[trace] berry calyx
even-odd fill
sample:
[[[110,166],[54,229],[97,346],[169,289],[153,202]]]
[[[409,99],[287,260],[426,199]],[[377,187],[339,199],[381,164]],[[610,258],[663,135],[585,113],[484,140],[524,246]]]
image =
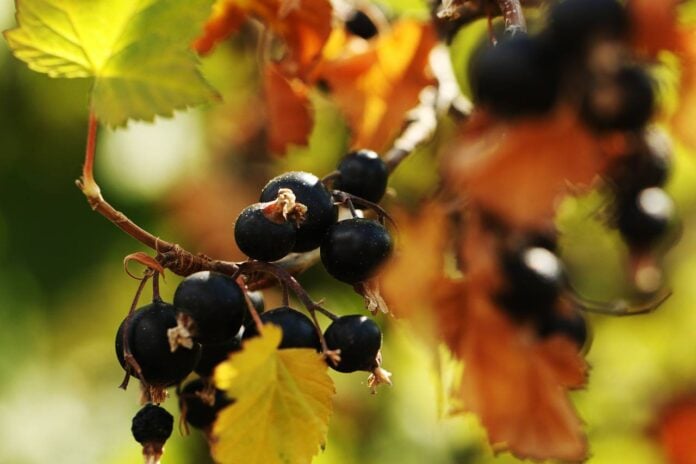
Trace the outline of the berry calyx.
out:
[[[378,203],[383,196],[386,190],[389,172],[385,162],[381,159],[377,153],[371,150],[360,150],[349,153],[340,163],[337,168],[340,174],[334,183],[334,188],[367,200],[373,203]]]
[[[191,348],[181,346],[172,351],[169,340],[168,330],[177,327],[177,309],[172,305],[158,300],[150,304],[140,308],[122,322],[117,332],[115,343],[117,357],[122,367],[133,376],[139,376],[126,362],[124,351],[124,333],[127,338],[128,346],[131,354],[140,367],[141,372],[140,380],[152,387],[167,387],[178,383],[186,377],[195,367],[200,355],[200,344],[193,344]]]
[[[263,189],[260,196],[260,202],[269,202],[277,199],[280,189],[289,189],[296,195],[296,201],[307,207],[305,219],[297,228],[295,245],[291,251],[302,252],[311,250],[319,246],[326,231],[337,219],[337,210],[334,206],[333,198],[321,181],[315,175],[305,172],[288,172],[272,179]]]
[[[324,333],[324,337],[329,350],[339,350],[340,361],[336,364],[329,362],[329,366],[338,372],[348,373],[360,370],[371,371],[380,366],[378,356],[382,341],[382,335],[379,326],[370,318],[360,315],[341,316],[329,325]]]
[[[279,260],[292,251],[296,240],[296,228],[294,224],[283,217],[282,214],[278,214],[278,210],[275,202],[257,203],[244,209],[236,220],[234,232],[235,240],[239,249],[252,259],[269,262]]]
[[[143,446],[143,454],[146,459],[146,463],[157,463],[162,455],[164,444],[171,435],[173,428],[173,416],[164,409],[159,406],[152,404],[147,404],[137,412],[132,421],[131,431],[135,440]]]
[[[191,330],[194,336],[194,340],[204,344],[225,342],[233,338],[237,333],[242,325],[246,307],[246,300],[243,291],[234,279],[223,274],[209,271],[200,271],[185,278],[178,286],[174,295],[174,305],[181,311],[189,316],[193,323]]]
[[[321,345],[316,327],[310,318],[298,311],[286,306],[267,311],[260,315],[261,321],[265,324],[273,324],[278,326],[283,330],[282,339],[278,349],[293,348],[311,348],[317,351],[321,351]],[[252,322],[246,329],[243,335],[243,339],[247,339],[258,335],[258,330]]]
[[[217,417],[218,412],[233,402],[227,396],[224,392],[215,388],[210,384],[200,379],[195,379],[185,385],[183,389],[179,392],[179,406],[183,417],[188,424],[197,429],[208,429],[214,422]]]
[[[392,240],[385,227],[377,222],[361,218],[351,218],[337,223],[330,228],[322,242],[320,251],[322,263],[330,275],[339,280],[351,284],[361,282],[373,276],[381,265],[386,261],[392,250]]]

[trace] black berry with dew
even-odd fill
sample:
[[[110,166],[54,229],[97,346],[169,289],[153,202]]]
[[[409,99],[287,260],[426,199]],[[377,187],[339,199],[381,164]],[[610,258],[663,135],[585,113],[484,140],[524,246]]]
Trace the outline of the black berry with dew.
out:
[[[664,190],[657,187],[652,187],[640,191],[635,197],[620,199],[617,205],[617,226],[627,244],[632,247],[638,249],[648,248],[658,242],[664,235],[675,218],[675,212],[674,203]]]
[[[235,336],[241,327],[246,309],[246,300],[243,291],[234,279],[223,274],[209,271],[200,271],[185,278],[178,286],[174,295],[174,305],[191,318],[193,322],[191,329],[195,340],[203,344],[214,343],[221,343],[229,340]]]
[[[179,393],[179,407],[182,415],[188,424],[197,429],[208,429],[214,422],[220,410],[233,403],[223,391],[216,389],[210,384],[200,379],[195,379],[185,385]]]
[[[144,454],[148,463],[152,462],[154,463],[158,462],[163,453],[163,446],[172,433],[174,420],[172,415],[164,409],[159,406],[152,404],[147,404],[137,412],[132,421],[131,431],[136,441],[142,445]]]
[[[581,116],[584,122],[590,127],[597,130],[619,130],[623,131],[640,129],[648,122],[652,115],[655,107],[654,85],[650,77],[645,70],[638,66],[624,66],[614,74],[610,76],[596,76],[591,81],[582,102],[581,111]]]
[[[370,318],[360,315],[341,316],[329,325],[324,333],[324,337],[329,350],[339,350],[340,361],[336,364],[329,362],[330,367],[340,372],[348,373],[360,370],[371,371],[379,366],[378,356],[382,341],[382,334],[378,325]]]
[[[564,56],[575,56],[585,51],[594,41],[606,39],[614,40],[625,38],[629,30],[629,19],[625,9],[617,0],[566,0],[557,3],[550,11],[548,28],[549,40],[561,51]]]
[[[142,374],[141,380],[153,387],[167,387],[178,383],[194,370],[200,356],[200,345],[196,343],[191,343],[190,347],[182,346],[175,346],[173,351],[169,335],[170,329],[177,327],[177,310],[173,305],[159,301],[156,301],[137,310],[122,322],[117,332],[115,343],[116,353],[121,366],[134,376],[138,375],[126,363],[124,355],[124,332],[127,339],[130,352],[140,367]]]
[[[537,331],[540,337],[545,338],[558,335],[565,337],[572,341],[578,348],[578,350],[586,351],[589,347],[591,340],[587,322],[585,318],[580,311],[573,311],[569,314],[560,314],[554,313],[540,321],[537,327]]]
[[[280,189],[276,200],[264,203],[256,203],[244,209],[236,220],[234,232],[236,243],[240,250],[252,259],[269,262],[278,260],[290,253],[295,245],[297,227],[304,219],[307,207],[296,202],[296,197],[290,189]]]
[[[296,201],[307,207],[305,219],[298,227],[295,244],[293,248],[293,252],[305,252],[318,247],[326,231],[337,219],[337,209],[334,205],[332,196],[320,180],[312,174],[305,172],[288,172],[272,179],[263,189],[260,198],[261,203],[276,200],[280,189],[289,189],[296,195]]]
[[[368,40],[374,37],[378,34],[378,30],[375,24],[369,16],[364,11],[356,9],[350,12],[345,21],[345,27],[348,32],[364,39]]]
[[[302,313],[294,309],[287,307],[281,307],[264,312],[260,317],[263,324],[273,324],[278,326],[283,330],[282,339],[278,349],[295,348],[311,348],[317,351],[321,351],[321,344],[317,330],[312,320]],[[247,339],[258,335],[258,331],[253,322],[246,327],[243,338]]]
[[[503,40],[494,46],[484,46],[474,54],[469,67],[469,78],[475,104],[485,108],[497,116],[510,118],[545,114],[553,108],[557,99],[560,78],[559,71],[555,58],[539,39],[522,34],[518,34],[508,39]]]
[[[228,341],[215,344],[206,344],[202,345],[200,358],[194,370],[194,372],[203,377],[211,377],[216,366],[230,357],[230,354],[241,350],[241,335],[239,334]]]
[[[351,284],[355,284],[374,276],[380,266],[386,261],[392,250],[392,239],[384,226],[374,221],[361,218],[352,218],[337,223],[330,228],[322,242],[320,253],[322,262],[328,273],[338,280]]]
[[[505,251],[501,257],[501,264],[505,281],[502,292],[498,295],[498,299],[504,309],[517,319],[524,319],[530,317],[545,317],[552,311],[564,283],[564,271],[562,263],[554,253],[546,248],[535,246],[528,246]]]
[[[359,150],[350,153],[344,158],[340,162],[337,169],[340,173],[334,183],[334,188],[364,199],[377,204],[383,196],[386,190],[389,172],[385,162],[381,159],[377,153],[371,150]]]

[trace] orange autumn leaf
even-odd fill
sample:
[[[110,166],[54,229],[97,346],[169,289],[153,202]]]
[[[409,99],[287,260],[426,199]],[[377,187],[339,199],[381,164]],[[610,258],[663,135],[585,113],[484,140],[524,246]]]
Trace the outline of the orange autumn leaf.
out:
[[[696,28],[689,31],[682,31],[680,38],[680,44],[678,55],[680,58],[682,67],[681,72],[681,78],[679,96],[679,105],[676,112],[671,119],[671,124],[675,134],[682,141],[691,149],[696,149],[696,134],[693,129],[696,118]]]
[[[678,42],[678,34],[675,28],[677,17],[675,9],[680,0],[630,0],[627,4],[629,15],[631,19],[632,45],[637,51],[651,58],[655,58],[661,49],[675,49]]]
[[[332,8],[329,0],[218,0],[203,34],[196,43],[196,49],[203,53],[207,52],[218,42],[224,39],[236,29],[241,21],[240,17],[251,16],[265,24],[273,33],[284,41],[288,50],[288,55],[285,60],[286,72],[304,77],[318,61],[323,47],[331,33],[332,15]]]
[[[562,110],[548,118],[520,121],[513,125],[502,123],[480,123],[474,117],[457,144],[452,148],[446,161],[443,175],[446,183],[452,191],[463,195],[479,207],[488,211],[503,219],[512,226],[523,228],[544,228],[552,224],[555,208],[562,195],[568,191],[571,184],[576,188],[590,185],[597,174],[604,170],[608,156],[602,152],[596,139],[581,126],[570,111]]]
[[[428,69],[429,53],[436,43],[436,37],[430,25],[412,20],[403,20],[394,24],[391,30],[374,41],[368,50],[345,56],[327,57],[317,72],[317,78],[327,83],[335,100],[345,115],[353,133],[352,147],[368,148],[378,151],[384,151],[398,134],[403,122],[404,112],[417,105],[419,92],[433,81]]]
[[[664,413],[658,431],[661,444],[670,464],[696,464],[696,414],[696,400],[691,397],[670,406]]]
[[[284,154],[291,144],[300,145],[307,145],[313,122],[308,95],[308,90],[305,84],[299,79],[283,75],[281,67],[276,64],[267,64],[264,73],[264,87],[266,98],[269,140],[269,148],[272,153]]]

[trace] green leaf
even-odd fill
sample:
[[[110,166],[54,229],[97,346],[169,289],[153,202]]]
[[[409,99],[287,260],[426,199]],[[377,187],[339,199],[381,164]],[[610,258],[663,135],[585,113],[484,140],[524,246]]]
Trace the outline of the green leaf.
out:
[[[210,101],[216,94],[203,78],[198,69],[198,60],[190,46],[209,14],[213,0],[16,0],[18,28],[3,32],[16,57],[26,62],[31,69],[53,77],[74,78],[95,78],[90,99],[93,110],[101,121],[114,126],[123,125],[130,119],[152,120],[155,115],[170,116],[174,110]]]
[[[235,402],[220,412],[213,431],[215,439],[212,451],[217,462],[228,464],[308,464],[326,439],[329,418],[331,414],[334,385],[327,373],[327,365],[319,354],[311,349],[277,349],[282,337],[281,329],[273,325],[266,325],[261,336],[253,338],[244,344],[244,350],[218,367],[215,372],[215,382],[217,387],[226,391]]]

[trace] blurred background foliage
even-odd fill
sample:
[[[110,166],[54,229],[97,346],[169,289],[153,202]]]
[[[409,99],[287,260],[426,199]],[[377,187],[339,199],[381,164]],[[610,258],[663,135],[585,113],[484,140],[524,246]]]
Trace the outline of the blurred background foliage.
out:
[[[125,393],[117,388],[123,376],[112,347],[115,331],[129,306],[137,284],[122,271],[122,257],[143,248],[92,211],[72,182],[80,173],[86,127],[88,82],[83,80],[53,80],[31,71],[11,57],[4,41],[0,41],[0,376],[0,463],[141,463],[140,449],[130,436],[130,419],[139,407],[136,383]],[[107,199],[148,230],[195,250],[220,258],[240,259],[231,234],[237,212],[254,200],[267,179],[284,170],[308,170],[320,175],[330,172],[347,148],[348,136],[343,119],[324,94],[312,94],[317,123],[308,147],[294,149],[283,159],[266,156],[253,38],[243,33],[204,61],[204,72],[225,97],[222,105],[178,113],[175,118],[101,133],[96,173]],[[665,264],[673,296],[653,314],[627,318],[589,316],[595,337],[587,358],[593,367],[587,389],[572,396],[588,428],[593,463],[667,464],[661,437],[663,411],[696,395],[696,155],[676,145],[676,166],[669,187],[681,214],[682,240],[666,255]],[[448,415],[447,380],[458,367],[404,323],[378,317],[385,330],[384,366],[393,372],[395,385],[370,396],[363,375],[334,375],[338,390],[326,450],[314,461],[319,464],[386,463],[417,464],[518,463],[506,453],[495,458],[475,417]],[[616,235],[600,225],[601,194],[595,193],[567,200],[560,206],[558,219],[564,257],[574,286],[588,299],[611,301],[629,296],[626,272],[626,251]],[[386,202],[418,205],[418,200],[437,186],[436,142],[410,157],[391,180],[392,198]],[[339,313],[362,312],[362,301],[346,286],[334,281],[318,266],[300,279],[312,295]],[[189,438],[176,433],[168,444],[164,463],[209,463],[202,434],[194,431]],[[388,6],[414,16],[425,14],[420,0],[390,1]],[[13,26],[12,3],[0,1],[0,30]],[[169,299],[179,279],[169,274],[162,291]],[[164,405],[178,417],[175,397]],[[265,293],[271,306],[280,299],[271,291]]]

